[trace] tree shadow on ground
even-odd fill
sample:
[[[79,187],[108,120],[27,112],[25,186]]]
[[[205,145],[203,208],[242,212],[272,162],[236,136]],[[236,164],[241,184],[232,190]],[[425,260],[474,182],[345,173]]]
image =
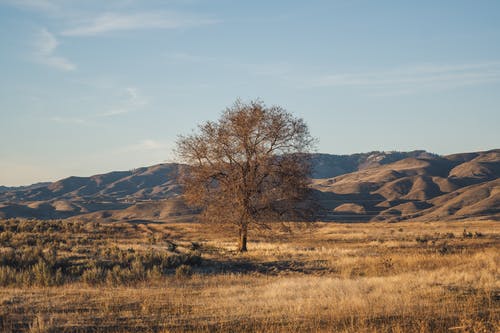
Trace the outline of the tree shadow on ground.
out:
[[[302,261],[298,260],[277,260],[262,262],[249,259],[242,259],[214,260],[216,259],[204,259],[202,265],[198,268],[200,274],[226,274],[230,273],[237,274],[250,274],[254,273],[270,275],[275,275],[295,273],[308,274],[323,274],[332,272],[332,268],[327,266],[327,261],[325,260]]]

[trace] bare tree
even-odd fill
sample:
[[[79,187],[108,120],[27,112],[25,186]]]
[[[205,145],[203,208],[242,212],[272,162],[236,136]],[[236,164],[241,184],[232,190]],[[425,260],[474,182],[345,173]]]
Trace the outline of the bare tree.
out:
[[[252,101],[246,104],[238,100],[223,112],[221,118],[216,122],[209,121],[199,126],[199,132],[178,138],[176,151],[179,158],[191,166],[179,179],[184,188],[184,195],[188,204],[202,209],[201,217],[204,222],[236,226],[239,233],[238,251],[242,252],[247,251],[247,235],[250,227],[267,227],[269,222],[290,218],[290,211],[297,211],[307,191],[310,168],[306,154],[313,148],[314,142],[304,121],[295,117],[279,106],[266,107],[262,101]]]

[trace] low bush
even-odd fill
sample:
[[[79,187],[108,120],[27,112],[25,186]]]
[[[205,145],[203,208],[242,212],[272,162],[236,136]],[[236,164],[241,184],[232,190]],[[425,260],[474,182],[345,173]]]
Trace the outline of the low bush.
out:
[[[183,264],[176,268],[175,273],[176,278],[180,279],[189,278],[193,274],[192,267],[188,265]]]
[[[128,236],[124,225],[104,225],[97,223],[84,223],[54,220],[42,221],[9,219],[11,220],[0,220],[0,286],[51,286],[71,282],[82,282],[89,285],[102,284],[117,285],[134,283],[151,279],[157,279],[164,275],[175,274],[175,269],[182,265],[199,265],[202,259],[199,252],[190,250],[184,252],[174,243],[168,240],[165,234],[155,236],[156,241],[154,247],[139,250],[131,248],[124,249],[118,246],[116,240],[118,236],[122,239]]]

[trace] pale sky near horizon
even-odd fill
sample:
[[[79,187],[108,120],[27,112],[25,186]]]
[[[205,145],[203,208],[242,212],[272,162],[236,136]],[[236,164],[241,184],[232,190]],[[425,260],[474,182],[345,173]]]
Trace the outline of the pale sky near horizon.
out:
[[[500,0],[391,1],[279,1],[190,0],[150,1],[128,0],[124,1],[0,0],[0,185],[13,186],[60,179],[71,175],[86,176],[173,161],[172,149],[177,135],[188,133],[201,122],[217,119],[221,111],[239,98],[246,101],[259,98],[269,105],[277,104],[304,119],[319,142],[318,152],[345,154],[360,152],[422,149],[440,154],[500,148]]]

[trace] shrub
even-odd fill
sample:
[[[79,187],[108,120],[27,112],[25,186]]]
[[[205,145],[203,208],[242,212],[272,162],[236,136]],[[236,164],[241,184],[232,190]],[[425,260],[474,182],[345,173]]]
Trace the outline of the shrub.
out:
[[[172,242],[168,242],[168,243],[167,247],[168,251],[173,252],[175,252],[177,248],[177,244],[176,244]]]
[[[442,255],[449,254],[451,251],[451,247],[446,243],[445,243],[439,248],[438,252]]]
[[[146,277],[147,273],[141,260],[137,260],[132,263],[130,271],[133,279],[136,280],[144,280]]]
[[[388,257],[389,258],[384,258],[381,263],[381,265],[382,271],[387,272],[391,271],[393,269],[394,265],[392,258]]]
[[[152,269],[148,271],[147,272],[147,278],[151,280],[157,280],[162,277],[162,273],[159,267],[157,266],[156,266]]]
[[[463,238],[472,238],[473,236],[474,235],[470,232],[467,232],[467,231],[465,228],[463,231]]]
[[[190,248],[191,250],[195,251],[200,249],[201,248],[201,244],[197,242],[192,242]]]
[[[29,270],[30,276],[31,274],[30,280],[33,284],[41,286],[48,286],[59,285],[63,283],[63,277],[61,269],[55,270],[48,264],[45,261],[41,260]]]
[[[104,282],[106,275],[106,271],[103,269],[99,267],[92,267],[92,268],[85,270],[82,274],[81,278],[83,282],[89,285],[95,285]]]
[[[180,279],[187,278],[191,277],[191,276],[193,273],[191,266],[183,264],[176,268],[175,273],[176,278]]]
[[[33,278],[35,284],[37,285],[44,286],[48,286],[52,285],[53,281],[51,270],[51,269],[44,261],[40,260],[39,262],[32,267],[31,271],[33,275],[34,280]]]
[[[7,286],[14,284],[17,282],[17,274],[16,270],[10,267],[9,267],[4,266],[0,267],[0,286],[4,287]]]
[[[107,271],[106,277],[106,281],[108,285],[112,285],[112,286],[116,285],[121,284],[126,281],[129,280],[126,271],[129,269],[122,269],[119,265],[115,265],[112,269]]]
[[[13,236],[13,233],[9,231],[4,231],[0,233],[0,244],[3,244],[4,246],[9,244]]]
[[[429,235],[425,235],[421,236],[417,236],[415,240],[420,243],[424,244],[428,244],[426,243],[432,239],[433,238]]]

